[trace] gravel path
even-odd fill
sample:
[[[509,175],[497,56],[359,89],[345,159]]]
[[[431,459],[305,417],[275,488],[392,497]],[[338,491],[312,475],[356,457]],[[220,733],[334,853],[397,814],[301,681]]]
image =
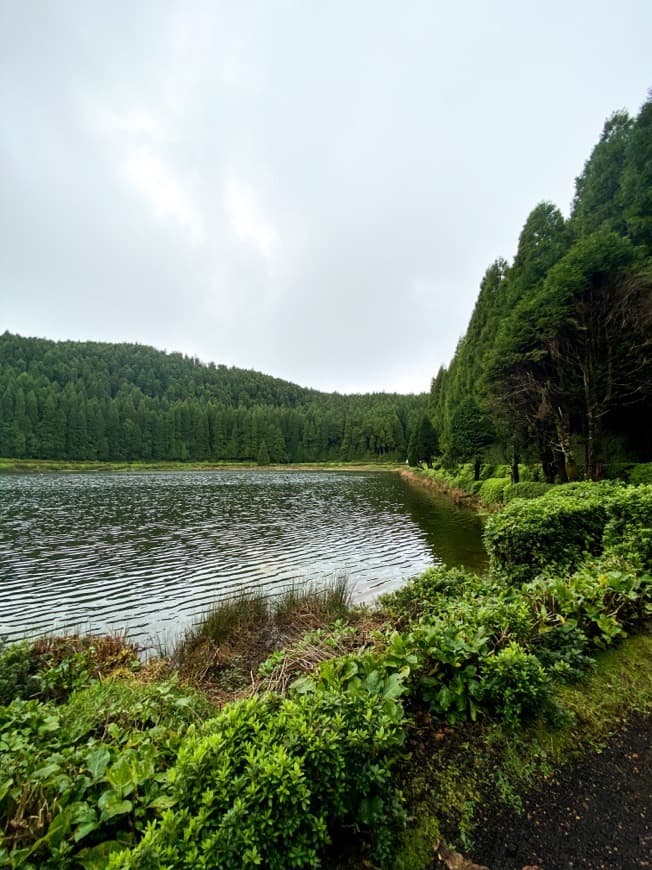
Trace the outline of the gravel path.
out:
[[[603,751],[566,769],[543,790],[531,793],[524,802],[523,815],[510,812],[492,813],[488,806],[476,834],[476,844],[472,854],[464,856],[493,870],[535,870],[562,870],[566,868],[619,868],[623,870],[652,867],[652,749],[650,742],[652,719],[638,716],[612,737]]]

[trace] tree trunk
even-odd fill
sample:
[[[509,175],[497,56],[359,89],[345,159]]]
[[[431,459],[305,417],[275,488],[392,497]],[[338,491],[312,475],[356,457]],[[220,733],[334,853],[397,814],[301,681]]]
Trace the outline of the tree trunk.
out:
[[[556,418],[556,428],[559,448],[563,456],[564,472],[562,482],[571,481],[576,480],[578,475],[576,462],[571,442],[570,431],[570,426],[565,413],[561,408],[557,408],[558,412]]]
[[[477,456],[474,461],[474,481],[480,481],[481,463],[481,459]]]
[[[520,482],[519,465],[519,455],[517,449],[514,447],[513,449],[511,463],[511,483],[516,484]]]
[[[586,477],[592,481],[596,481],[600,479],[601,469],[597,457],[598,456],[600,427],[593,408],[589,406],[587,409],[587,426],[585,447],[586,469]]]

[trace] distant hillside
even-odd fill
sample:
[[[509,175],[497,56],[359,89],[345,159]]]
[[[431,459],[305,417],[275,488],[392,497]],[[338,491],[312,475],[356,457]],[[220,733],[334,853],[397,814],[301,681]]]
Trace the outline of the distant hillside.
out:
[[[411,433],[423,416],[427,397],[380,394],[347,396],[323,393],[250,370],[203,363],[196,359],[135,344],[56,341],[23,337],[5,332],[0,338],[0,457],[123,460],[244,460],[280,462],[332,460],[404,459]]]

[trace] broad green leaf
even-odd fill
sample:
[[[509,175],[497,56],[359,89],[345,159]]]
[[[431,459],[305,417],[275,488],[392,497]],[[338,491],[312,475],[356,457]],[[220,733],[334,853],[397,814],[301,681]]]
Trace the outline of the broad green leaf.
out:
[[[132,764],[132,760],[129,755],[123,754],[117,760],[106,772],[105,778],[113,788],[121,797],[125,797],[131,792],[138,783]]]
[[[101,821],[105,821],[116,816],[125,814],[131,811],[133,807],[131,801],[123,799],[114,790],[108,790],[103,793],[98,801],[98,806],[101,811]]]
[[[79,864],[86,870],[105,870],[111,855],[121,851],[125,848],[124,844],[114,840],[109,840],[92,847],[80,850],[75,857]]]
[[[106,769],[111,758],[111,754],[109,750],[104,748],[98,748],[89,753],[86,759],[87,766],[94,780],[98,780],[103,776]]]

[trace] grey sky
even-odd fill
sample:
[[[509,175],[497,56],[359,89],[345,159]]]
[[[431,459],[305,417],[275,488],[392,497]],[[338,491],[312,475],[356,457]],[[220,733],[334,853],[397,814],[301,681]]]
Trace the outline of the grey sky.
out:
[[[46,337],[137,342],[262,371],[319,389],[425,391],[439,366],[448,362],[467,324],[485,268],[500,254],[511,260],[526,214],[542,199],[555,201],[567,214],[574,183],[610,112],[623,107],[636,114],[652,82],[652,5],[646,0],[442,2],[336,0],[181,2],[0,0],[0,329]]]

